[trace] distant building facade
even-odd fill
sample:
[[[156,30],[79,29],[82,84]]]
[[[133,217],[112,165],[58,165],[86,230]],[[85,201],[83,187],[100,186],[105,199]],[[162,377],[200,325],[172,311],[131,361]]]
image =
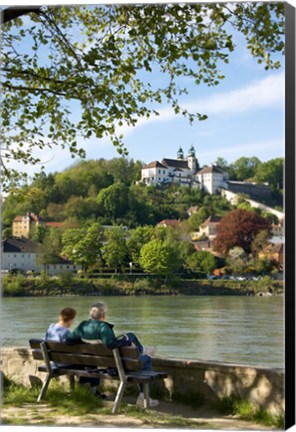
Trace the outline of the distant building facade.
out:
[[[215,194],[220,192],[221,188],[227,187],[228,174],[219,167],[213,164],[212,165],[205,167],[198,172],[197,175],[199,181],[202,189],[210,194]]]
[[[19,215],[14,218],[12,225],[12,233],[13,237],[20,238],[24,237],[25,238],[30,238],[39,224],[43,224],[41,218],[33,213],[28,213],[25,215]]]
[[[38,243],[24,237],[22,238],[8,238],[3,241],[3,245],[1,265],[1,270],[9,271],[18,270],[25,272],[30,271],[39,272],[46,270],[49,275],[54,275],[64,271],[76,271],[81,269],[81,266],[76,266],[71,262],[60,257],[55,257],[54,262],[48,264],[44,267],[38,263]]]
[[[216,237],[217,233],[217,229],[221,220],[221,218],[216,216],[210,216],[200,225],[198,233],[198,236],[201,237],[205,236],[206,237],[210,239],[208,240],[212,240]]]
[[[218,193],[222,187],[225,187],[228,179],[228,174],[219,167],[213,164],[200,170],[194,147],[191,146],[186,157],[184,157],[183,149],[180,147],[177,153],[177,159],[165,158],[160,162],[156,161],[151,162],[143,167],[141,174],[141,182],[147,185],[153,186],[176,183],[182,185],[200,189],[212,194]]]

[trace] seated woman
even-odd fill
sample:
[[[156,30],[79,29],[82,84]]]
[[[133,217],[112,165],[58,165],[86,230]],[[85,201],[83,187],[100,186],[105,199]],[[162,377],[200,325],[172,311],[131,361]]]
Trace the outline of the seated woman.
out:
[[[71,333],[69,328],[70,328],[75,318],[76,314],[76,310],[70,307],[66,307],[60,311],[59,318],[59,322],[50,324],[47,331],[45,335],[45,340],[54,341],[65,342],[67,338]],[[94,378],[80,377],[79,382],[81,385],[89,383],[90,384],[92,393],[102,399],[106,399],[106,395],[102,394],[97,391],[97,387],[100,383],[100,379]],[[60,364],[56,364],[56,366],[64,366]]]

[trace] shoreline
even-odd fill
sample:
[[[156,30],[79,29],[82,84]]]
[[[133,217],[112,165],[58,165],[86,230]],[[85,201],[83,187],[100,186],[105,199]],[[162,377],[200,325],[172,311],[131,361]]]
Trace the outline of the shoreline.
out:
[[[103,278],[92,279],[71,277],[68,281],[61,278],[49,278],[43,279],[36,277],[13,276],[6,280],[3,280],[3,297],[54,297],[77,296],[94,296],[98,295],[109,296],[129,296],[133,295],[138,296],[150,295],[155,296],[174,296],[183,295],[188,296],[192,295],[199,296],[260,296],[264,297],[283,296],[284,283],[280,280],[263,279],[258,281],[252,280],[239,281],[235,280],[218,280],[196,279],[175,278],[168,281],[167,284],[162,284],[162,280],[149,278],[140,278],[133,280],[127,276],[119,275],[115,275],[107,279]]]

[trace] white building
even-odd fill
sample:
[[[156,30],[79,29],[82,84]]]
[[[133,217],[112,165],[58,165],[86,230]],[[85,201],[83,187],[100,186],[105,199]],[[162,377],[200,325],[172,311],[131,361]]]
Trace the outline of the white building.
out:
[[[177,155],[177,159],[165,158],[160,162],[156,161],[151,162],[143,167],[142,171],[141,180],[144,184],[155,186],[159,184],[165,184],[176,183],[193,187],[201,187],[196,176],[196,172],[198,168],[198,163],[193,146],[192,145],[188,152],[188,156],[184,159],[184,153],[181,147],[179,149]]]
[[[213,164],[204,168],[197,172],[197,177],[201,185],[202,189],[210,194],[215,194],[221,191],[221,188],[226,187],[228,179],[228,174],[219,167]]]
[[[38,255],[38,243],[35,242],[26,238],[9,238],[3,241],[3,245],[1,265],[1,270],[3,271],[19,270],[23,272],[31,271],[38,272],[38,273],[44,270],[43,266],[39,264],[37,259]],[[82,268],[80,266],[76,266],[71,262],[60,257],[56,257],[55,262],[51,264],[46,264],[46,270],[48,274],[53,275],[66,271],[76,271]]]
[[[179,149],[177,153],[177,159],[164,158],[161,162],[157,161],[150,162],[142,168],[141,182],[147,185],[154,186],[158,185],[175,183],[197,188],[202,189],[211,194],[219,193],[222,187],[225,187],[229,176],[219,167],[213,165],[199,169],[199,164],[196,156],[194,147],[192,145],[188,153],[187,157],[184,157],[184,153],[181,147]]]

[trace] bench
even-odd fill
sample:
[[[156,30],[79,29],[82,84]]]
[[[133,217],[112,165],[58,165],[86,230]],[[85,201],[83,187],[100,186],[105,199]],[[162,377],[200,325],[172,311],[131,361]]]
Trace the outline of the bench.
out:
[[[110,349],[103,344],[98,343],[96,344],[86,343],[70,344],[63,342],[46,341],[39,339],[30,339],[29,343],[32,350],[32,355],[35,360],[43,360],[44,364],[38,367],[38,371],[47,373],[46,377],[37,400],[38,403],[44,398],[51,379],[59,376],[66,375],[70,376],[70,385],[72,390],[74,387],[74,376],[83,377],[91,377],[96,378],[109,377],[120,381],[114,404],[112,410],[113,415],[118,412],[119,406],[128,382],[143,384],[144,390],[144,408],[149,408],[149,383],[155,380],[166,378],[167,374],[163,372],[142,370],[139,358],[139,350],[135,347],[125,347]],[[57,367],[51,362],[53,362],[64,365]]]

